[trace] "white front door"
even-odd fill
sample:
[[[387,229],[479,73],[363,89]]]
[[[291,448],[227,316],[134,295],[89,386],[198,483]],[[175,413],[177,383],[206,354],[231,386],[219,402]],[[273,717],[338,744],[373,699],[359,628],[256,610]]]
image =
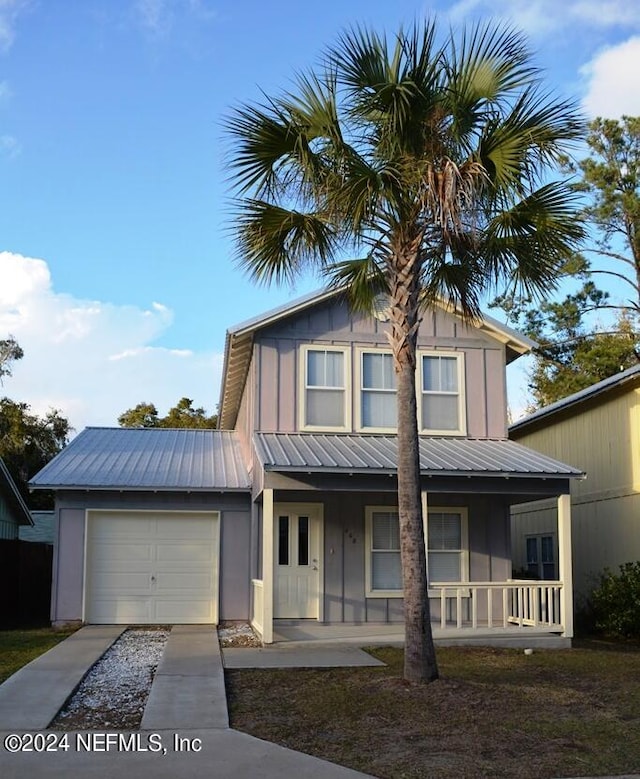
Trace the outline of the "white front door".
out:
[[[279,504],[274,507],[274,550],[275,564],[274,587],[274,618],[319,618],[321,570],[320,548],[321,544],[321,506],[310,504],[305,505]]]

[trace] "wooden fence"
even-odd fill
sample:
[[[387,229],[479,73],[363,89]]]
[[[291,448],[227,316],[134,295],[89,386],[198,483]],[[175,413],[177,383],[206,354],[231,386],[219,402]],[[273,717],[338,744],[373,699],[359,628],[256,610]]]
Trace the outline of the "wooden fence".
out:
[[[51,589],[53,547],[47,544],[13,540],[0,540],[0,627],[4,628],[8,627],[49,624]]]

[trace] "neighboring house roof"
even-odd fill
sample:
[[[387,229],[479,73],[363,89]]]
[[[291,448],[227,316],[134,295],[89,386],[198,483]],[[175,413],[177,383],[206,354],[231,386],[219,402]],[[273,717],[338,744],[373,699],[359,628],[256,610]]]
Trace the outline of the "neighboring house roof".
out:
[[[88,427],[84,430],[29,482],[32,489],[114,489],[171,491],[175,490],[198,491],[226,490],[245,491],[250,487],[249,477],[241,455],[238,439],[234,432],[203,429],[103,428]]]
[[[370,435],[287,433],[254,433],[254,439],[257,455],[266,471],[318,473],[324,472],[373,473],[391,473],[397,471],[397,435]],[[455,438],[420,438],[420,466],[422,475],[457,476],[484,476],[546,478],[583,477],[583,472],[511,441]]]
[[[54,522],[55,512],[51,511],[32,511],[31,515],[33,522],[33,527],[21,527],[19,530],[19,540],[37,543],[54,544],[55,532]]]
[[[344,295],[346,291],[342,288],[314,292],[228,329],[226,336],[223,376],[219,406],[218,425],[220,429],[230,429],[234,428],[249,365],[254,336],[257,331],[303,311],[318,304]],[[536,345],[532,340],[490,317],[483,314],[483,319],[475,326],[505,344],[508,362],[529,351]],[[441,307],[456,314],[460,313],[443,302]]]
[[[511,425],[509,429],[509,434],[523,432],[531,426],[543,426],[550,422],[552,417],[563,412],[572,413],[577,413],[580,409],[574,408],[588,401],[604,399],[602,396],[611,391],[626,385],[632,387],[640,384],[640,364],[618,373],[585,389],[568,396],[563,399],[538,410]]]
[[[30,512],[15,483],[2,459],[0,459],[0,490],[13,511],[19,525],[30,526],[33,524]]]

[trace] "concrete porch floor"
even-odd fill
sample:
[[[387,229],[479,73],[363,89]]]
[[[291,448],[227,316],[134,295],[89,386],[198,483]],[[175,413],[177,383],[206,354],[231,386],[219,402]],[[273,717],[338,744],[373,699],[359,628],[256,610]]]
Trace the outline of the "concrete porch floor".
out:
[[[279,645],[294,643],[315,642],[328,643],[332,642],[351,643],[362,645],[385,645],[402,646],[404,642],[404,630],[402,624],[351,623],[323,624],[313,620],[274,620],[274,644]],[[571,647],[571,640],[556,633],[547,632],[536,628],[511,625],[504,628],[493,628],[449,627],[444,629],[438,624],[432,626],[435,645],[445,646],[466,645],[523,648],[533,647],[554,649]]]

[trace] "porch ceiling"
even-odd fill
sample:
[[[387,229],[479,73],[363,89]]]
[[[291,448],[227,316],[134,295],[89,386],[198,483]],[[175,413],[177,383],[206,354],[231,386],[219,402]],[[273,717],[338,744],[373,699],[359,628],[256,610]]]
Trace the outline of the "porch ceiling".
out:
[[[265,471],[274,471],[284,473],[393,474],[397,468],[397,435],[310,434],[306,433],[254,433],[254,444],[258,458]],[[562,479],[584,477],[583,472],[512,441],[500,439],[432,438],[420,437],[420,473],[425,476],[479,476],[484,477]]]

